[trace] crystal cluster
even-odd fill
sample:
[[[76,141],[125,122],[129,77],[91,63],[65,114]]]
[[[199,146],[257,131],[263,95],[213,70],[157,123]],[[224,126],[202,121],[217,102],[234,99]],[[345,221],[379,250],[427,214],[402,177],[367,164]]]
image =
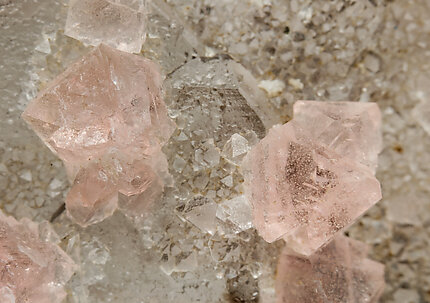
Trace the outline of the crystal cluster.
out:
[[[101,221],[112,213],[118,206],[118,193],[133,198],[122,200],[119,205],[125,212],[136,215],[161,194],[164,182],[169,181],[167,162],[161,148],[174,129],[173,124],[167,115],[166,107],[161,97],[161,79],[156,65],[145,58],[116,50],[105,45],[100,45],[69,68],[59,76],[30,103],[22,116],[33,128],[50,149],[62,159],[66,167],[69,178],[73,185],[66,199],[66,206],[69,213],[78,223],[84,226]]]
[[[384,265],[366,258],[368,248],[366,244],[341,235],[309,257],[297,256],[286,247],[280,256],[277,268],[278,275],[276,285],[277,303],[307,303],[320,302],[343,303],[356,303],[361,302],[376,303],[384,290]]]
[[[63,288],[65,283],[70,279],[76,268],[74,263],[70,257],[58,246],[54,242],[57,236],[47,222],[38,224],[27,219],[23,219],[18,222],[12,217],[8,217],[0,210],[0,264],[1,268],[0,283],[0,302],[5,303],[18,303],[22,302],[41,303],[61,303],[65,297],[66,293]]]
[[[145,5],[144,0],[70,0],[65,30],[65,34],[71,37],[90,45],[96,46],[103,43],[123,51],[139,53],[145,38]]]
[[[254,109],[250,105],[250,99],[245,97],[238,86],[231,83],[237,82],[233,71],[229,68],[230,60],[225,60],[221,58],[214,58],[205,62],[199,59],[192,60],[177,70],[169,76],[165,83],[170,102],[169,108],[178,126],[178,131],[171,139],[168,145],[169,163],[173,169],[173,173],[178,190],[178,198],[180,205],[176,208],[178,215],[196,226],[203,231],[213,235],[218,231],[221,222],[229,226],[229,232],[238,232],[249,229],[252,225],[248,201],[242,195],[241,188],[237,185],[242,178],[238,171],[240,161],[249,149],[251,144],[256,142],[258,137],[262,138],[265,133],[265,126]],[[228,75],[235,80],[222,82],[221,75]]]
[[[296,118],[284,125],[274,126],[264,138],[246,156],[243,163],[245,183],[245,191],[253,207],[254,224],[260,234],[266,241],[271,242],[281,238],[285,239],[288,245],[298,253],[309,255],[331,240],[335,234],[349,225],[369,208],[381,199],[380,185],[373,173],[376,158],[380,148],[379,130],[380,116],[377,106],[350,102],[333,103],[299,102],[295,108]],[[362,164],[367,163],[370,168]]]

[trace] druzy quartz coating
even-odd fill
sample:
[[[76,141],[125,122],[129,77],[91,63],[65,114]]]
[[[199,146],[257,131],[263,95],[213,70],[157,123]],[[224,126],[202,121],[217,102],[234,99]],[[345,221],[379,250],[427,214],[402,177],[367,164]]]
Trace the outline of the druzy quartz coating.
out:
[[[0,210],[0,266],[1,270],[0,281],[0,302],[5,303],[17,303],[21,302],[42,303],[61,303],[65,297],[66,293],[63,288],[64,284],[69,280],[76,269],[76,266],[72,260],[55,242],[57,236],[50,226],[48,222],[37,223],[25,218],[17,222],[13,217],[8,217]]]
[[[285,239],[288,246],[303,255],[310,255],[333,238],[336,233],[348,226],[368,209],[381,199],[380,185],[374,175],[373,170],[376,165],[375,160],[380,148],[373,141],[365,142],[363,132],[378,132],[377,127],[365,129],[356,126],[367,122],[359,115],[369,106],[351,102],[338,105],[322,102],[318,104],[303,102],[295,107],[298,117],[283,125],[274,126],[268,133],[265,138],[252,148],[245,158],[243,164],[245,191],[252,205],[254,224],[260,235],[269,243],[281,238]],[[349,136],[348,140],[340,139],[344,144],[333,144],[342,135]],[[355,153],[347,152],[357,146],[361,149]],[[318,128],[322,121],[326,121],[324,127]],[[369,163],[370,168],[360,162]],[[352,125],[349,129],[344,124]],[[379,125],[379,121],[375,121],[375,125]],[[381,116],[375,115],[376,120]],[[302,119],[306,116],[312,118]]]
[[[69,178],[73,185],[66,199],[66,208],[73,219],[82,226],[98,222],[111,215],[118,206],[118,192],[126,196],[134,196],[147,192],[148,196],[143,195],[143,199],[135,199],[119,205],[130,215],[139,215],[139,210],[145,209],[140,203],[149,204],[161,194],[164,182],[169,180],[167,169],[167,162],[161,148],[173,131],[174,125],[168,117],[165,105],[161,97],[161,79],[157,66],[149,60],[139,56],[126,53],[104,45],[100,45],[70,67],[49,84],[28,106],[22,116],[52,151],[58,155],[64,162]]]

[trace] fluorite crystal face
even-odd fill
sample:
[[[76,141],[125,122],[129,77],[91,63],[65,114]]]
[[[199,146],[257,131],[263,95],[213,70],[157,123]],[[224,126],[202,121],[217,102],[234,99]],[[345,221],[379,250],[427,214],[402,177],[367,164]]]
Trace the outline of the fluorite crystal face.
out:
[[[23,219],[19,222],[12,217],[8,217],[0,211],[0,265],[1,269],[0,284],[0,302],[5,303],[32,302],[30,303],[60,303],[65,298],[66,294],[63,288],[64,284],[69,280],[76,268],[74,262],[55,244],[50,240],[57,237],[47,222],[37,224],[27,219]]]
[[[377,158],[382,148],[381,119],[381,114],[379,108],[376,103],[346,102],[297,101],[294,105],[294,120],[309,132],[318,143],[327,147],[333,150],[340,155],[349,157],[353,160],[368,166],[374,171],[377,165]]]
[[[71,37],[90,45],[96,46],[103,43],[123,51],[138,53],[141,49],[143,43],[145,39],[145,11],[144,0],[70,0],[68,13],[65,30],[65,34]]]
[[[174,128],[167,114],[165,105],[161,97],[161,81],[159,72],[154,63],[142,57],[126,53],[101,45],[69,68],[56,79],[31,102],[23,114],[24,118],[42,139],[63,161],[73,186],[66,199],[66,205],[70,215],[82,226],[98,222],[111,215],[117,207],[119,193],[128,196],[138,195],[148,190],[152,195],[160,191],[164,180],[168,179],[167,162],[160,148],[167,141]],[[133,207],[141,208],[135,203],[124,203],[128,213],[133,213]]]
[[[319,302],[342,303],[354,303],[361,302],[376,303],[384,290],[384,265],[366,258],[368,248],[364,243],[350,239],[344,236],[337,236],[334,240],[308,258],[292,254],[286,247],[281,255],[278,262],[276,282],[277,303],[308,303]]]
[[[365,211],[381,199],[380,185],[369,168],[361,164],[339,154],[316,141],[312,136],[293,120],[285,125],[273,127],[264,139],[254,146],[244,159],[243,166],[245,182],[245,192],[252,205],[254,224],[260,235],[269,243],[284,237],[289,246],[299,253],[309,255],[332,239],[335,234],[350,224]]]

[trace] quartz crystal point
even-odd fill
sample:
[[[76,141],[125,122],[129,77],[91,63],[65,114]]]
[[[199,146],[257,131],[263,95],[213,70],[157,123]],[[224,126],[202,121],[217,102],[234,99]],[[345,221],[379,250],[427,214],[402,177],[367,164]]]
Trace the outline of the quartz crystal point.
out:
[[[170,136],[174,128],[173,123],[168,117],[165,105],[161,97],[161,77],[154,63],[142,57],[119,51],[104,45],[100,45],[69,68],[56,79],[31,102],[23,114],[24,118],[54,153],[62,159],[66,167],[69,178],[73,185],[66,199],[66,206],[69,213],[78,223],[84,226],[101,221],[112,213],[118,206],[118,192],[126,196],[133,196],[148,192],[142,203],[148,204],[160,193],[164,181],[168,179],[167,162],[161,148]],[[135,200],[119,204],[128,214],[140,215],[139,210],[146,209]]]
[[[349,225],[369,208],[381,199],[380,185],[369,168],[361,164],[339,154],[317,141],[294,120],[286,124],[274,126],[269,132],[264,139],[254,146],[244,159],[243,168],[245,183],[245,192],[252,205],[254,224],[259,233],[266,241],[271,242],[281,238],[285,239],[290,247],[300,254],[309,255],[332,239],[336,233]]]
[[[377,164],[377,158],[382,148],[381,119],[381,114],[378,105],[374,103],[350,102],[329,102],[307,101],[297,101],[294,105],[294,121],[299,124],[309,132],[318,143],[333,150],[341,155],[349,157],[353,160],[368,166],[375,172]]]
[[[363,243],[340,235],[327,245],[319,250],[309,257],[297,256],[286,247],[281,255],[278,262],[276,282],[276,303],[313,303],[317,302],[344,303],[376,303],[384,289],[384,265],[366,258],[368,247]]]
[[[70,0],[65,30],[66,35],[90,45],[96,46],[103,43],[123,51],[130,52],[139,53],[145,38],[145,0]]]
[[[38,224],[27,219],[23,219],[18,222],[12,217],[8,217],[0,211],[0,260],[2,272],[0,278],[0,302],[5,303],[17,303],[21,302],[42,303],[60,303],[65,298],[66,294],[63,288],[65,283],[70,279],[76,267],[71,258],[55,244],[52,240],[57,237],[48,222]]]

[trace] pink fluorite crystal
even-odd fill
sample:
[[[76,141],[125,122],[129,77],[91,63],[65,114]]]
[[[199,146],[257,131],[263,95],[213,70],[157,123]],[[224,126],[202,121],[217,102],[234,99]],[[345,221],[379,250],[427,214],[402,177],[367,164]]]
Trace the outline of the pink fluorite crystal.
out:
[[[69,280],[76,268],[74,263],[60,247],[49,240],[56,237],[48,222],[37,224],[27,219],[23,219],[19,222],[12,217],[8,217],[0,211],[0,262],[1,266],[0,285],[0,302],[5,303],[22,303],[26,302],[37,303],[60,303],[66,295],[63,286]]]
[[[326,303],[356,303],[360,302],[373,303],[377,302],[384,289],[384,265],[366,258],[368,247],[364,243],[339,235],[333,241],[307,258],[295,255],[286,247],[279,259],[277,270],[276,285],[276,291],[277,303],[313,303],[317,302]]]
[[[90,45],[96,46],[103,43],[123,51],[139,53],[145,38],[145,9],[144,4],[145,0],[70,0],[68,14],[65,29],[65,34],[71,37]]]
[[[150,196],[155,198],[155,193],[161,193],[164,180],[168,179],[167,162],[161,148],[170,136],[174,128],[161,97],[161,77],[155,64],[143,57],[126,53],[101,45],[70,67],[56,79],[31,102],[23,114],[24,118],[48,146],[54,152],[63,160],[73,186],[66,199],[66,206],[69,213],[78,223],[84,226],[101,221],[114,212],[118,203],[118,192],[127,196],[139,195],[148,190]],[[121,204],[131,215],[135,209],[146,209],[136,202]],[[145,198],[142,203],[150,203],[154,200]]]
[[[350,102],[329,102],[307,101],[297,101],[294,105],[294,121],[299,124],[309,132],[318,143],[333,150],[342,156],[346,156],[369,167],[374,171],[377,165],[377,158],[382,148],[381,119],[381,114],[378,105],[374,103]]]
[[[245,181],[245,192],[252,205],[254,224],[259,233],[266,241],[271,242],[281,238],[285,239],[289,247],[302,254],[309,255],[332,239],[335,234],[352,223],[355,219],[381,199],[381,192],[379,183],[369,168],[342,155],[316,140],[303,126],[293,120],[285,125],[273,127],[264,139],[254,146],[244,159],[243,170]],[[313,124],[312,120],[307,124]]]

